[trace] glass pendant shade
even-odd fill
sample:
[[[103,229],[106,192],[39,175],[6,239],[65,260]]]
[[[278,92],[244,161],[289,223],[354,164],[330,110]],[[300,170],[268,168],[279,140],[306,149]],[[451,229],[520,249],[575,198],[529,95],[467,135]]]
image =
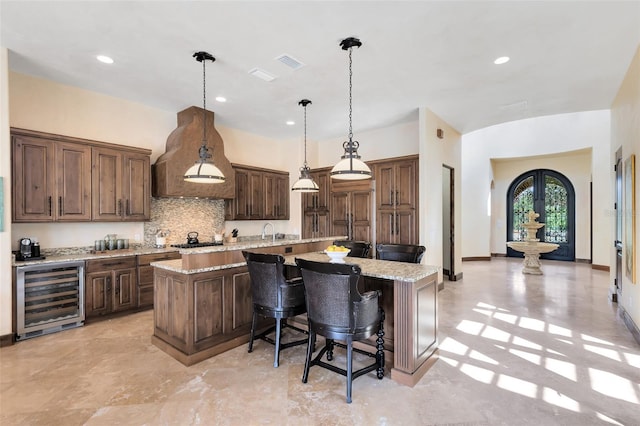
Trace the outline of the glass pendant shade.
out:
[[[310,174],[310,170],[306,165],[300,169],[300,176],[298,180],[294,184],[292,187],[292,191],[301,192],[319,192],[319,187],[315,181],[311,178]]]
[[[184,181],[188,182],[213,184],[214,183],[223,183],[226,179],[221,171],[213,164],[209,162],[197,162],[187,170],[184,176]]]
[[[185,172],[183,178],[185,182],[212,184],[225,182],[226,179],[222,171],[208,160],[212,157],[207,147],[206,130],[206,68],[205,64],[207,60],[215,61],[215,58],[207,52],[196,52],[193,56],[197,61],[202,62],[203,66],[203,135],[202,144],[199,150],[199,160]]]

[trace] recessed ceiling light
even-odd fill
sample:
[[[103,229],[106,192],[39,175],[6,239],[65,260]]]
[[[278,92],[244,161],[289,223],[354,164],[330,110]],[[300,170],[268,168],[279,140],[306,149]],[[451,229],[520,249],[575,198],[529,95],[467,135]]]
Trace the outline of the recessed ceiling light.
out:
[[[494,60],[494,64],[499,65],[506,63],[511,59],[507,56],[501,56],[503,57],[498,57],[498,58]]]
[[[114,62],[114,61],[111,57],[103,55],[97,55],[96,58],[99,61],[106,64],[113,64]]]
[[[222,96],[218,96],[214,99],[217,101],[223,103],[227,101],[228,100],[224,97]]]
[[[290,126],[291,126],[295,125],[295,121],[290,120],[285,123]]]

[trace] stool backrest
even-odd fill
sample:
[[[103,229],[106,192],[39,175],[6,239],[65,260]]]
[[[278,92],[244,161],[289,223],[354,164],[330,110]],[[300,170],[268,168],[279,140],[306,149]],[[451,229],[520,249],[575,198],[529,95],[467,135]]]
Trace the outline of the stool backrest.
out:
[[[341,240],[336,240],[332,243],[335,245],[346,247],[351,250],[348,256],[353,257],[364,258],[368,258],[370,251],[371,247],[371,243],[367,241]]]
[[[397,244],[376,244],[376,259],[395,261],[413,263],[420,263],[426,250],[424,246],[419,245]]]

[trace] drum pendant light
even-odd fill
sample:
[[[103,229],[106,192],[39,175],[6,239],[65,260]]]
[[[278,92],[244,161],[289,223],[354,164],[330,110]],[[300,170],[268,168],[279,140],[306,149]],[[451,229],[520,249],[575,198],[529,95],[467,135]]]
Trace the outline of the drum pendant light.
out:
[[[219,168],[214,165],[209,159],[212,157],[207,146],[206,131],[206,60],[214,62],[215,58],[207,52],[195,52],[193,56],[198,62],[202,62],[203,68],[203,132],[202,145],[199,149],[199,160],[184,173],[184,181],[188,182],[212,184],[225,182],[226,178]]]
[[[292,187],[292,191],[301,192],[318,192],[319,188],[316,182],[311,178],[310,169],[307,164],[307,142],[306,138],[307,122],[307,105],[313,103],[307,99],[302,99],[298,104],[303,106],[304,110],[304,162],[303,167],[300,168],[300,177],[294,184]]]
[[[341,159],[333,168],[330,173],[330,176],[335,179],[346,180],[359,180],[371,178],[371,169],[359,158],[361,158],[357,151],[360,142],[353,140],[352,123],[352,48],[361,46],[362,44],[359,39],[351,37],[342,40],[340,44],[343,50],[348,50],[349,54],[349,126],[348,141],[343,142],[344,153],[341,157]]]

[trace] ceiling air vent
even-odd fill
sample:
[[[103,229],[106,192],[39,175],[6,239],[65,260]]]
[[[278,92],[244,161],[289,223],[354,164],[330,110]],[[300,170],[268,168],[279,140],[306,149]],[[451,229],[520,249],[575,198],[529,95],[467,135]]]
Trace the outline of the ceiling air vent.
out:
[[[304,66],[305,64],[296,59],[289,55],[285,54],[284,54],[274,58],[279,61],[285,65],[295,70],[296,70]]]
[[[273,81],[276,77],[266,71],[259,68],[255,68],[251,70],[248,73],[252,75],[268,82]]]

